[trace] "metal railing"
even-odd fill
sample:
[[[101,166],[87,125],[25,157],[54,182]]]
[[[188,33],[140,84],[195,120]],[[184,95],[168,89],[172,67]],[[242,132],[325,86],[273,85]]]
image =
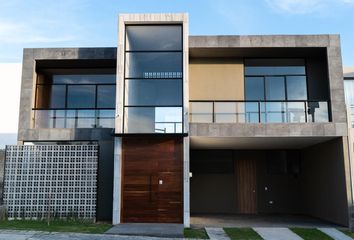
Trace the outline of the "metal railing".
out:
[[[217,100],[213,101],[207,100],[194,100],[190,102],[190,122],[209,123],[294,123],[317,122],[329,122],[330,118],[329,112],[328,101],[277,101],[251,101]]]
[[[115,109],[33,109],[34,113],[34,127],[37,128],[114,128],[115,124]]]

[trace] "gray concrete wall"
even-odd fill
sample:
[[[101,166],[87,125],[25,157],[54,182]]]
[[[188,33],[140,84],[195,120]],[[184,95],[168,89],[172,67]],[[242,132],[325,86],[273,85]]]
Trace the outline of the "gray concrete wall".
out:
[[[303,159],[302,164],[302,195],[304,198],[304,202],[305,212],[313,216],[338,224],[345,226],[348,226],[348,195],[346,187],[345,164],[345,155],[343,143],[345,143],[343,138],[338,138],[333,140],[307,148],[302,151],[302,155]]]
[[[256,124],[232,123],[190,123],[190,137],[238,137],[240,138],[245,137],[319,137],[347,136],[347,123],[338,123],[330,122],[328,123],[278,123]]]

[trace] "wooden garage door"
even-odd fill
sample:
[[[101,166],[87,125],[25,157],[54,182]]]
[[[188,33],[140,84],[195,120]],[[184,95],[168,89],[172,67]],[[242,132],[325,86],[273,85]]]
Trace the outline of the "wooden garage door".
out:
[[[183,173],[182,169],[183,165],[183,138],[131,138],[123,138],[122,153],[123,157],[122,176],[122,192],[123,196],[122,209],[122,222],[154,222],[177,223],[182,223],[183,219]]]

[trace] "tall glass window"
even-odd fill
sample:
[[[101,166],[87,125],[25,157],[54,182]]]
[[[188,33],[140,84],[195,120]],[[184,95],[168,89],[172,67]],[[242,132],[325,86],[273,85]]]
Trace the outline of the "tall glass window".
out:
[[[126,28],[124,97],[124,133],[183,133],[183,119],[183,59],[182,36],[182,25],[127,25]]]
[[[115,80],[115,74],[79,74],[75,75],[59,74],[54,74],[44,78],[42,77],[37,80],[36,93],[36,99],[34,111],[35,115],[35,128],[114,128],[115,108],[115,93],[116,89]]]

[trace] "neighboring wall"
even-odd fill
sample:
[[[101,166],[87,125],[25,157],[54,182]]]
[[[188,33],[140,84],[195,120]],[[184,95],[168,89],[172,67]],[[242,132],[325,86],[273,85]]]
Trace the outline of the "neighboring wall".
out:
[[[200,58],[196,59],[190,59],[189,70],[190,79],[189,88],[190,100],[244,100],[244,69],[242,59],[205,58]]]
[[[5,150],[1,149],[0,150],[0,204],[4,203],[3,202],[3,191],[4,183],[3,185],[4,181],[4,171],[5,155]]]
[[[306,212],[311,215],[340,225],[347,226],[348,224],[348,211],[349,193],[347,197],[345,170],[345,164],[348,159],[343,153],[346,148],[346,140],[343,138],[339,138],[307,148],[302,151],[303,155],[302,167],[303,173],[303,182],[302,184],[305,208]]]

